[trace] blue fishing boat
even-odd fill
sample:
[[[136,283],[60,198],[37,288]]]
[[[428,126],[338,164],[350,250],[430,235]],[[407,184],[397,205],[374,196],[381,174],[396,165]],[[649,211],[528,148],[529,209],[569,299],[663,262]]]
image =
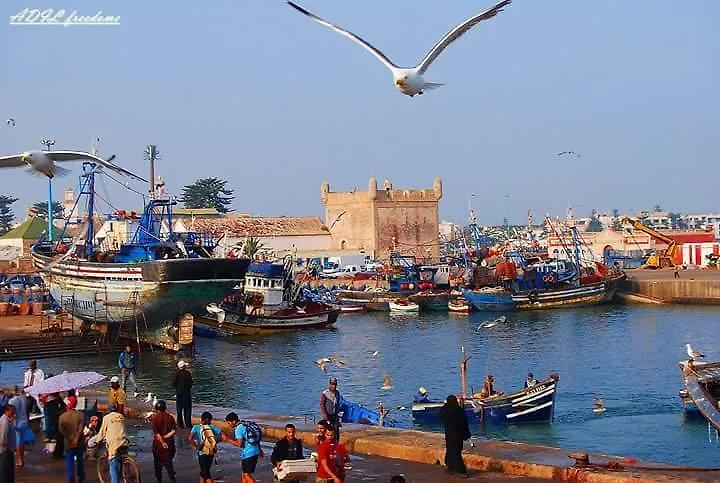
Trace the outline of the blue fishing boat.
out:
[[[481,398],[479,394],[475,394],[464,400],[464,408],[469,420],[492,425],[500,425],[530,423],[546,423],[553,422],[559,377],[553,374],[545,380],[533,386],[511,394]],[[412,408],[413,418],[419,421],[440,422],[440,411],[444,402],[426,402],[424,403],[413,403]]]
[[[400,427],[397,421],[383,417],[382,418],[379,412],[373,411],[359,404],[343,399],[342,398],[339,408],[339,410],[342,415],[342,422],[347,423],[362,424],[387,427]]]

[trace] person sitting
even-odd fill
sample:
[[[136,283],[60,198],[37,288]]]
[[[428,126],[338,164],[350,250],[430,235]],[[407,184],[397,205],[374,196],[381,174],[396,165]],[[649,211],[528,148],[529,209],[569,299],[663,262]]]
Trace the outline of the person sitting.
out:
[[[534,386],[538,384],[538,382],[534,377],[532,373],[529,373],[525,382],[524,385],[525,388],[529,388]]]
[[[413,398],[415,403],[429,403],[430,401],[429,394],[425,387],[420,387],[418,390],[418,395]]]
[[[494,383],[494,375],[488,374],[487,378],[480,393],[480,398],[486,398],[501,395],[503,392],[495,391],[493,383]]]

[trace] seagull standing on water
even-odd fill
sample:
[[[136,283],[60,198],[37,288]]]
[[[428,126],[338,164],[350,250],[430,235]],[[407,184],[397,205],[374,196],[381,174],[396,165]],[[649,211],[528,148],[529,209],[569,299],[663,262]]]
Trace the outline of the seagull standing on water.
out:
[[[705,357],[705,355],[699,352],[694,350],[690,344],[688,344],[690,343],[686,344],[686,348],[688,356],[694,361],[701,359]]]
[[[325,20],[313,14],[302,7],[290,1],[286,2],[300,12],[320,23],[351,39],[368,50],[386,66],[392,73],[395,86],[403,93],[411,97],[423,94],[425,89],[432,89],[442,86],[443,84],[425,82],[423,75],[435,59],[452,43],[473,27],[482,21],[492,18],[502,11],[504,7],[510,4],[512,0],[504,0],[499,2],[494,6],[464,21],[448,33],[434,46],[417,66],[410,68],[402,68],[396,65],[382,52],[357,35]]]

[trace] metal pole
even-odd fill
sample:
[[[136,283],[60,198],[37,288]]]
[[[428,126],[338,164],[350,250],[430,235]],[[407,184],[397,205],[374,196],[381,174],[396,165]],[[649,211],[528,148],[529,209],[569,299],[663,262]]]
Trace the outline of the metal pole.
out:
[[[48,234],[49,242],[53,242],[53,221],[52,198],[52,177],[48,177],[48,200],[47,204],[48,216]],[[46,151],[50,151],[52,146],[55,144],[55,140],[46,138],[43,138],[40,143],[46,146]]]

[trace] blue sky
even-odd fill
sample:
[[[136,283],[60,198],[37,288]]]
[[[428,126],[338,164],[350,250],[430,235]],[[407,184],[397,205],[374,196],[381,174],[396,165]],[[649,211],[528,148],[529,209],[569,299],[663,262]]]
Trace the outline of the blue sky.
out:
[[[717,210],[717,166],[720,159],[720,37],[717,33],[720,2],[709,0],[603,0],[516,0],[493,20],[483,22],[448,48],[428,70],[426,80],[447,85],[414,99],[403,95],[393,87],[390,73],[378,60],[349,40],[299,14],[281,0],[217,0],[209,2],[51,0],[46,2],[7,0],[0,5],[0,118],[15,117],[17,126],[0,125],[0,153],[12,153],[38,147],[43,135],[57,139],[56,149],[87,149],[95,136],[102,137],[101,154],[116,154],[121,165],[147,175],[142,155],[146,143],[158,144],[162,159],[157,166],[172,192],[202,176],[227,178],[236,192],[235,210],[262,214],[323,215],[319,185],[326,179],[334,190],[366,187],[369,177],[390,178],[396,187],[431,187],[435,175],[444,178],[441,218],[465,222],[470,192],[480,223],[500,223],[508,213],[512,222],[523,222],[529,207],[539,219],[546,212],[561,215],[571,203],[578,217],[597,210],[652,208],[656,203],[675,211]],[[415,65],[441,36],[459,22],[491,5],[494,1],[353,1],[301,0],[307,9],[363,36],[400,65]],[[76,9],[80,15],[120,15],[120,26],[68,27],[9,26],[9,17],[25,7]],[[0,192],[21,198],[14,211],[45,196],[47,183],[20,170],[0,171]],[[138,208],[138,197],[107,185],[116,206]],[[72,165],[74,174],[55,183],[56,193],[76,183],[80,165]],[[555,156],[566,149],[581,153],[582,159]]]

